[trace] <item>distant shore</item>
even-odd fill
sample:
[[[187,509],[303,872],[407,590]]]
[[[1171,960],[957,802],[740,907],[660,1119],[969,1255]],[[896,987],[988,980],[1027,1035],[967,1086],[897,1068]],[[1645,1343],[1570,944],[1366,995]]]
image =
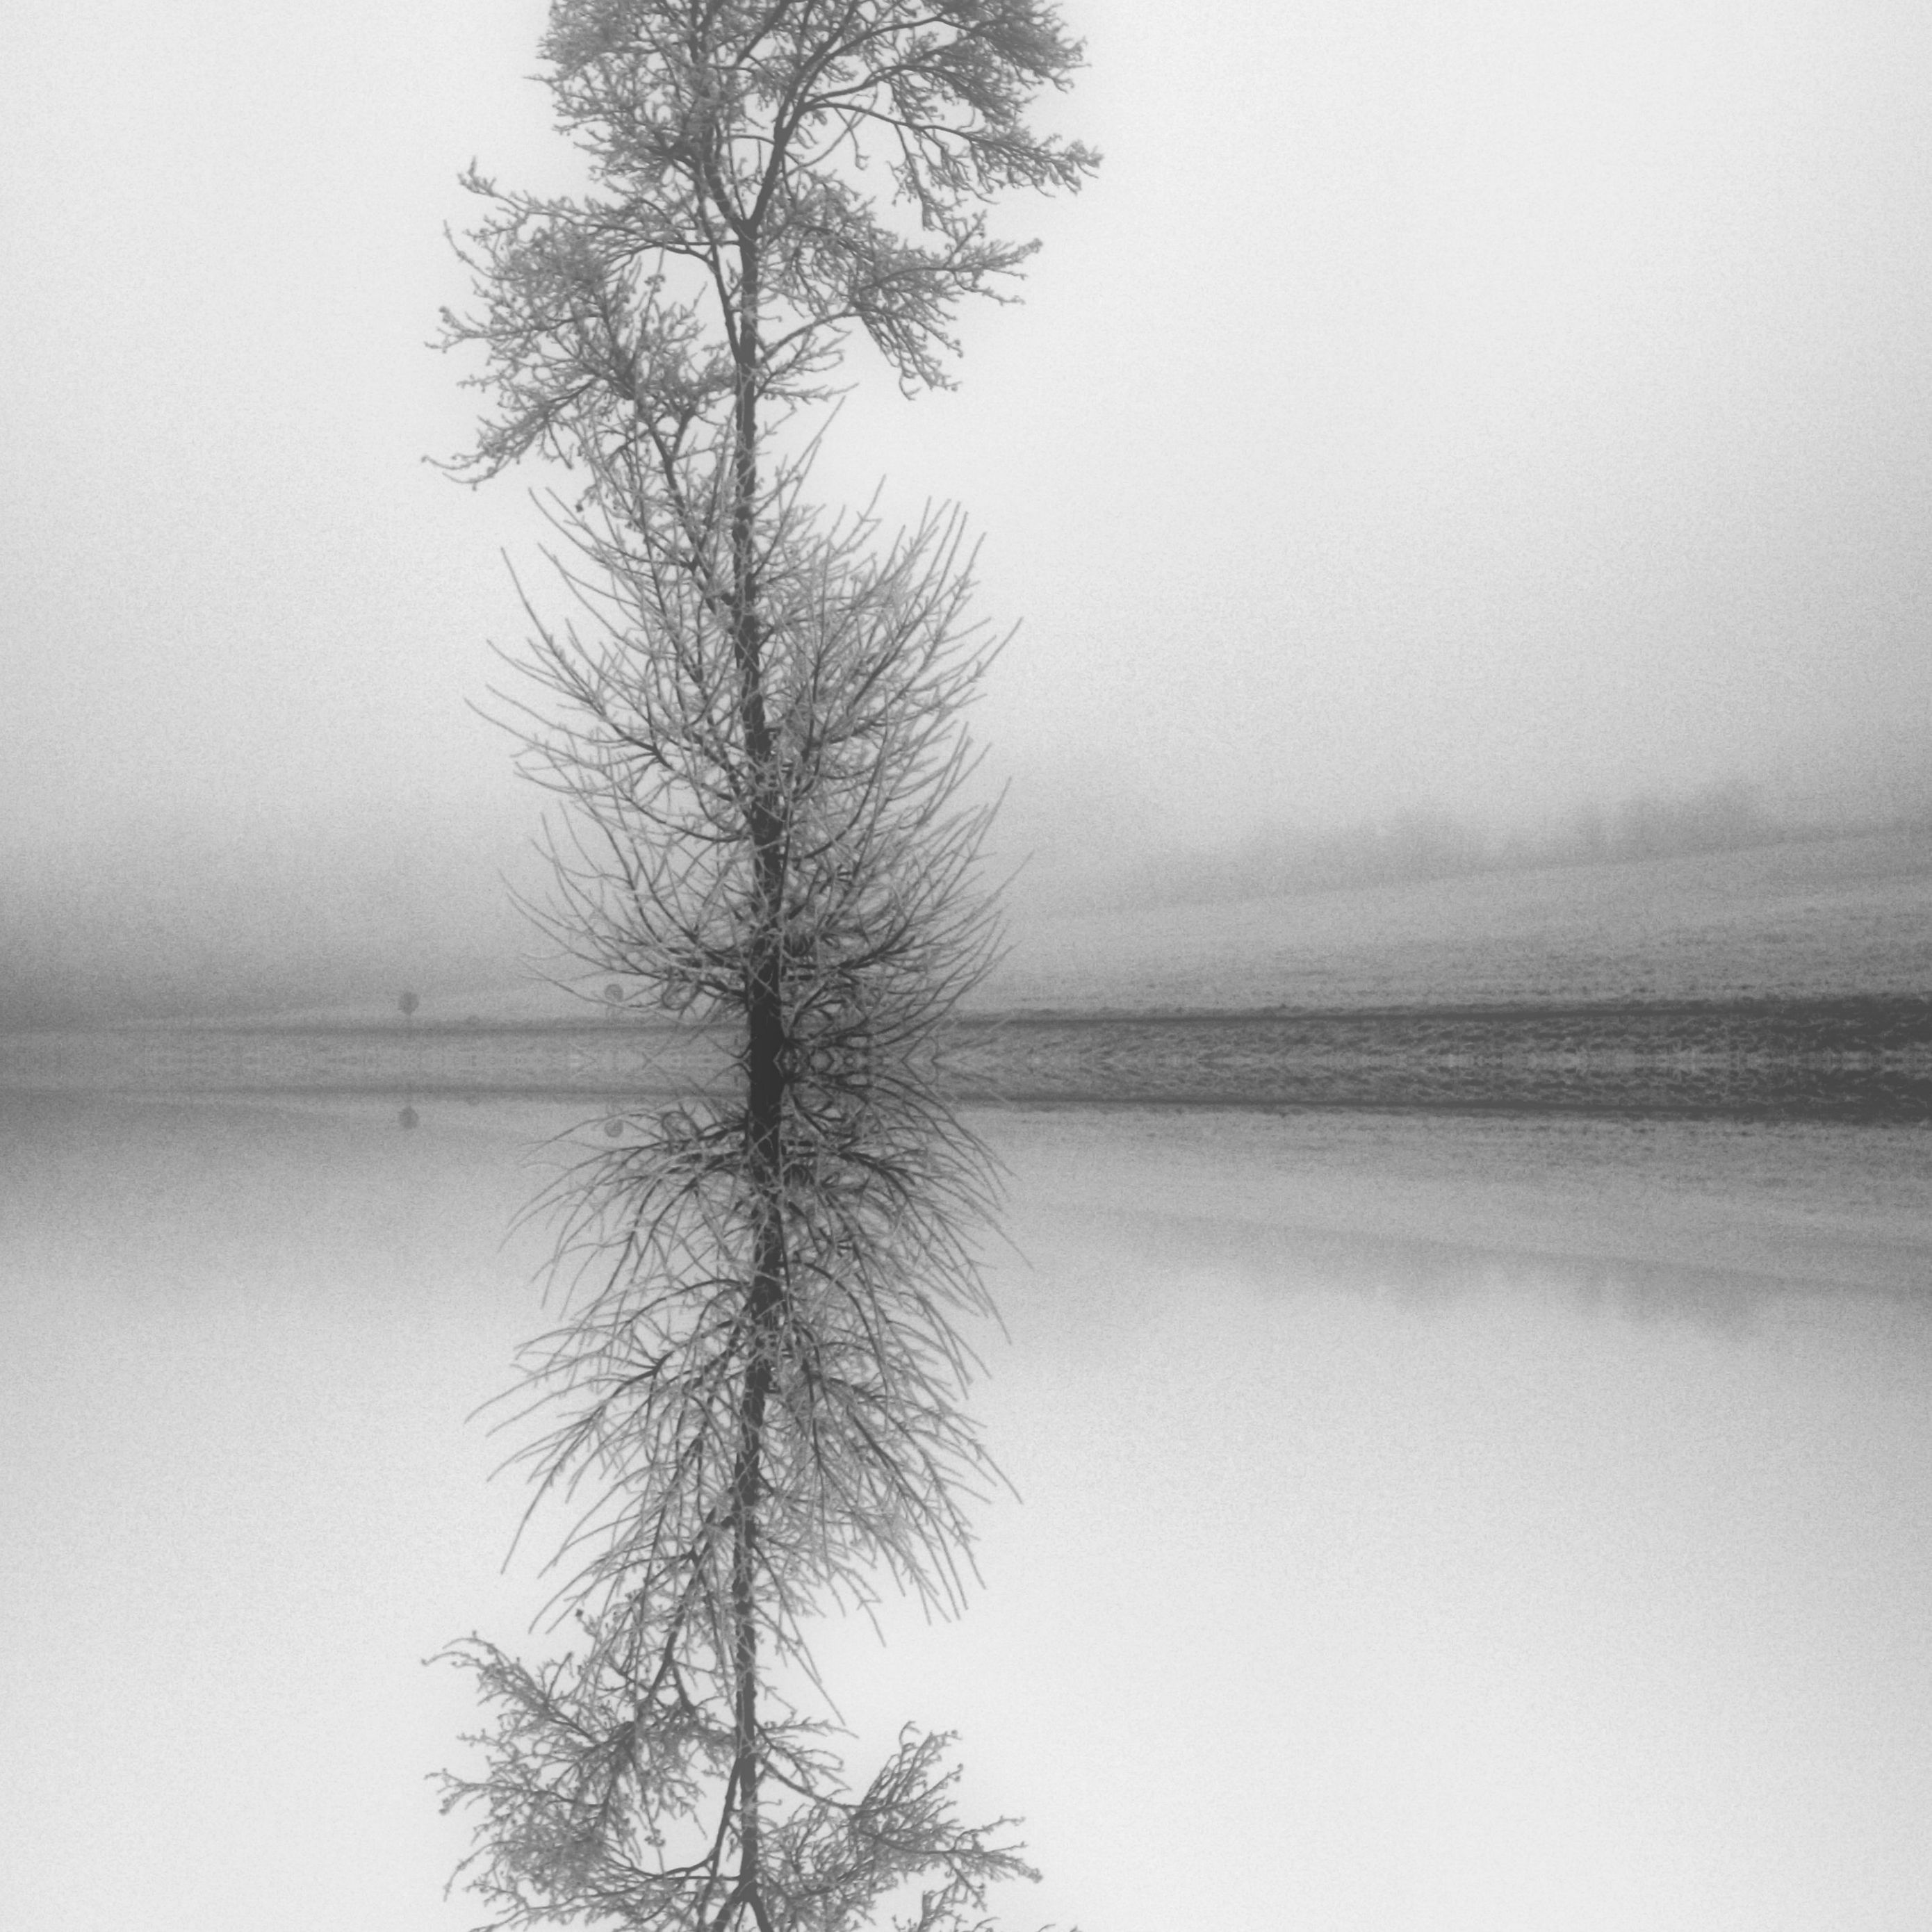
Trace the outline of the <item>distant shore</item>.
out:
[[[1481,1004],[1295,1010],[973,1013],[954,1022],[939,1052],[942,1077],[962,1103],[1352,1108],[1932,1121],[1932,995],[1890,994],[1718,1000]],[[442,1094],[595,1100],[607,1103],[722,1089],[730,1070],[728,1043],[715,1031],[608,1019],[592,1022],[145,1027],[0,1036],[0,1089],[75,1094],[332,1093],[422,1099]]]
[[[1030,1014],[960,1025],[948,1055],[959,1093],[1004,1101],[1646,1114],[1932,1120],[1932,997],[1881,995],[1761,1000],[1478,1005],[1111,1016]]]

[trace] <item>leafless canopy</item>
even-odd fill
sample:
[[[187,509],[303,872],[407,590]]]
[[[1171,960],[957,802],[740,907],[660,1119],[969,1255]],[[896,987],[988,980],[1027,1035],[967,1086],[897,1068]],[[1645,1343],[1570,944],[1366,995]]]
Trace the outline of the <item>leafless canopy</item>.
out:
[[[932,1082],[937,1030],[988,963],[995,928],[974,874],[985,817],[958,800],[970,755],[962,714],[988,662],[956,519],[941,514],[899,538],[810,508],[802,469],[770,454],[772,425],[826,393],[844,333],[862,327],[908,385],[941,380],[958,298],[998,291],[1030,250],[988,235],[986,201],[1005,188],[1076,187],[1094,158],[1024,126],[1036,89],[1063,84],[1079,53],[1042,0],[556,0],[544,50],[560,118],[587,156],[596,191],[576,200],[508,195],[472,175],[491,212],[466,248],[478,299],[447,339],[483,348],[492,411],[460,472],[481,478],[532,452],[574,465],[584,487],[554,509],[566,618],[532,615],[535,695],[518,701],[525,771],[566,802],[549,927],[585,968],[733,1041],[734,1091],[632,1120],[561,1185],[558,1322],[525,1358],[538,1493],[571,1503],[560,1597],[578,1639],[570,1655],[532,1667],[480,1641],[457,1647],[495,1712],[480,1776],[446,1780],[447,1798],[481,1814],[468,1876],[503,1928],[554,1921],[717,1932],[859,1928],[885,1909],[917,1932],[969,1932],[992,1880],[1025,1871],[1004,1828],[956,1822],[942,1739],[912,1732],[857,1792],[779,1683],[810,1679],[809,1615],[867,1600],[883,1580],[952,1606],[990,1466],[962,1402],[970,1360],[954,1322],[986,1306],[971,1244],[988,1195],[986,1162]]]
[[[1037,244],[1001,241],[988,233],[985,204],[1004,189],[1077,188],[1098,159],[1084,146],[1033,134],[1024,116],[1040,86],[1064,86],[1081,52],[1040,0],[558,0],[543,47],[560,119],[587,158],[598,190],[575,199],[508,193],[473,170],[467,182],[490,207],[466,249],[479,299],[472,314],[445,316],[447,340],[483,346],[489,364],[473,381],[495,404],[464,471],[488,475],[535,450],[570,464],[652,470],[673,504],[682,500],[694,463],[758,438],[768,405],[790,408],[824,396],[846,334],[862,328],[908,386],[946,383],[952,311],[962,296],[999,296]]]

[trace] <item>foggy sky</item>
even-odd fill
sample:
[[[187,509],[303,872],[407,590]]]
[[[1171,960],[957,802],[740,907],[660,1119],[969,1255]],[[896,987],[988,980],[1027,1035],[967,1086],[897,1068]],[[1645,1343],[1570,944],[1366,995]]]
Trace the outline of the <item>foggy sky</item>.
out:
[[[1068,0],[1090,66],[1047,116],[1106,152],[1100,178],[1077,198],[1008,207],[1003,230],[1045,238],[1021,308],[969,311],[958,391],[906,402],[866,353],[819,470],[822,487],[912,515],[929,498],[962,502],[983,538],[982,608],[998,625],[1024,620],[979,719],[1013,793],[1010,848],[1038,842],[1064,873],[1084,856],[1429,809],[1522,825],[1596,799],[1748,777],[1777,799],[1881,808],[1923,783],[1932,743],[1928,519],[1932,494],[1932,16],[1910,4],[1549,0],[1182,6],[1178,0]],[[455,178],[473,156],[507,182],[541,186],[564,166],[534,70],[537,0],[264,10],[237,0],[14,0],[0,22],[0,444],[5,599],[0,608],[0,999],[16,1017],[101,1004],[310,998],[487,972],[518,943],[499,892],[532,818],[500,737],[472,712],[520,626],[500,549],[528,563],[536,525],[517,481],[466,491],[420,460],[463,443],[472,403],[426,342],[464,285],[440,232],[469,218]]]

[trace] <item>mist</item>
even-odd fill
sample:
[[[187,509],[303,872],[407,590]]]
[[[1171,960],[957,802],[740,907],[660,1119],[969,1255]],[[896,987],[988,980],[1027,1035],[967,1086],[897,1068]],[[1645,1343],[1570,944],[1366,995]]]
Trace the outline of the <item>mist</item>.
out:
[[[1932,502],[1932,18],[1903,4],[1225,7],[1069,0],[1090,69],[1050,113],[1106,153],[1100,179],[1075,201],[1008,211],[1004,229],[1044,238],[1019,306],[968,314],[958,389],[907,400],[863,352],[818,464],[820,492],[910,518],[930,500],[962,502],[980,535],[980,608],[999,632],[1018,622],[976,721],[1008,806],[994,856],[1024,908],[1170,898],[1178,870],[1242,892],[1294,889],[1403,826],[1449,827],[1474,856],[1554,854],[1580,824],[1744,788],[1760,832],[1922,812],[1932,796],[1932,574],[1922,537]],[[464,368],[424,346],[464,283],[441,232],[470,218],[456,178],[472,156],[508,182],[550,182],[564,164],[529,73],[544,10],[526,0],[268,16],[220,0],[121,0],[84,10],[17,7],[0,30],[0,237],[15,268],[0,296],[4,757],[0,758],[0,1023],[261,1010],[510,982],[532,944],[502,886],[530,884],[537,805],[512,776],[509,742],[478,716],[525,626],[506,557],[535,584],[543,526],[516,481],[467,492],[423,462],[465,442]]]

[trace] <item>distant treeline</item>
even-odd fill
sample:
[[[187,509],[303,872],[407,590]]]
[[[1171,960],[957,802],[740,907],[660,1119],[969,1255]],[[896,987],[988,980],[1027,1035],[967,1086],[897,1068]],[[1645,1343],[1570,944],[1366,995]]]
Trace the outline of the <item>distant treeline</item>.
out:
[[[1734,850],[1842,835],[1864,827],[1796,823],[1768,812],[1754,785],[1732,779],[1676,796],[1637,796],[1609,806],[1592,802],[1579,808],[1560,826],[1537,835],[1490,832],[1444,812],[1408,812],[1384,821],[1322,832],[1276,828],[1218,850],[1166,854],[1138,862],[1124,898],[1139,903],[1210,902],[1298,895],[1352,886],[1446,878],[1489,872],[1623,862]]]

